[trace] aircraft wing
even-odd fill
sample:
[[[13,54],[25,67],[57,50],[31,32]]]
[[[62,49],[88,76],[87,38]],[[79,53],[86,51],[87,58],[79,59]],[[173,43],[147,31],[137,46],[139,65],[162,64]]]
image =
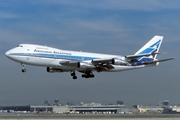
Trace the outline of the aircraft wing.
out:
[[[114,68],[112,64],[108,64],[111,63],[112,63],[113,59],[107,58],[109,59],[95,59],[91,61],[87,62],[89,61],[60,61],[59,63],[62,65],[76,67],[81,68],[81,65],[83,65],[83,68],[86,69],[94,69],[99,72],[104,71],[108,71],[106,70],[112,69]]]
[[[113,59],[111,58],[107,58],[109,59],[96,59],[92,60],[92,64],[96,65],[99,64],[107,63],[112,62]]]
[[[61,61],[59,62],[61,65],[72,66],[77,66],[78,62],[79,61]]]
[[[173,60],[175,58],[166,58],[168,59],[157,60],[151,61],[143,62],[143,64],[151,64],[159,62],[165,62],[163,61]]]

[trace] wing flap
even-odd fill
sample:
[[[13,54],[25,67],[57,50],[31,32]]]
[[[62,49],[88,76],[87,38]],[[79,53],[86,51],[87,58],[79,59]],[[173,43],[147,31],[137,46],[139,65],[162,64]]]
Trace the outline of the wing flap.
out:
[[[98,64],[100,65],[96,65],[96,71],[99,72],[103,71],[107,71],[114,68],[112,65],[108,64]]]
[[[96,66],[96,71],[99,72],[103,71],[107,71],[114,68],[112,64],[113,60],[113,58],[107,58],[103,59],[95,59],[91,61],[92,63],[92,64]]]

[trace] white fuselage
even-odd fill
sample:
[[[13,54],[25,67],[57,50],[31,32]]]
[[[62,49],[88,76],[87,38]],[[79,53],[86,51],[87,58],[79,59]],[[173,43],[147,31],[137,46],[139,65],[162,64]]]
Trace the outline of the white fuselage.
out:
[[[37,66],[52,67],[56,67],[64,70],[65,71],[78,70],[80,71],[84,69],[71,66],[63,65],[62,66],[61,62],[72,61],[81,61],[89,63],[93,60],[98,59],[102,59],[115,58],[123,60],[126,58],[123,56],[115,55],[101,54],[85,52],[71,51],[58,49],[50,47],[38,45],[28,44],[20,44],[19,46],[14,48],[10,50],[5,53],[7,57],[19,63],[24,64]],[[156,64],[150,65],[140,65],[136,66],[126,65],[127,66],[119,65],[113,65],[114,68],[106,71],[112,72],[115,71],[120,71],[134,69],[140,68],[148,66],[153,66]]]

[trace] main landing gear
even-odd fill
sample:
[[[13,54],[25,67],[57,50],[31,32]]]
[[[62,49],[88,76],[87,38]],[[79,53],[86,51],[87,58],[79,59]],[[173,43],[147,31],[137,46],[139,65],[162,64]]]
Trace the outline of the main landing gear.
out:
[[[24,64],[20,64],[22,65],[22,71],[23,73],[26,72],[25,65]]]
[[[82,78],[94,78],[96,76],[91,72],[84,72],[86,73],[82,74]]]
[[[96,76],[91,72],[88,71],[84,72],[84,74],[82,74],[82,78],[94,78]],[[74,70],[73,72],[72,70],[71,75],[73,79],[77,79],[77,77]]]
[[[71,74],[71,75],[73,79],[77,79],[77,77],[75,73],[75,72],[74,70]]]

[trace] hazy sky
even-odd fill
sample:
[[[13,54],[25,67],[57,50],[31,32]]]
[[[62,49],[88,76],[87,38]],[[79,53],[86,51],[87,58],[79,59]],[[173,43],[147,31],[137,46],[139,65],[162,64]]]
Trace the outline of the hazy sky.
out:
[[[0,105],[39,104],[46,100],[52,101],[56,98],[63,102],[79,102],[83,101],[88,102],[116,103],[117,100],[122,100],[127,104],[158,104],[159,101],[168,99],[173,104],[180,104],[180,78],[179,80],[180,72],[179,56],[180,40],[180,1],[178,0],[149,0],[85,0],[38,0],[34,1],[30,0],[1,0],[0,9],[0,56],[1,60],[0,95]],[[133,54],[155,35],[161,35],[165,37],[160,51],[168,53],[159,55],[158,58],[176,57],[175,60],[162,63],[158,66],[149,68],[122,72],[108,73],[95,73],[96,77],[92,79],[87,79],[81,78],[81,74],[77,73],[78,79],[73,81],[69,73],[47,73],[46,68],[27,66],[27,73],[21,73],[21,65],[12,61],[5,57],[4,53],[8,50],[16,46],[21,43],[29,43],[46,45],[63,49],[83,51],[104,53],[122,55],[128,55]]]

